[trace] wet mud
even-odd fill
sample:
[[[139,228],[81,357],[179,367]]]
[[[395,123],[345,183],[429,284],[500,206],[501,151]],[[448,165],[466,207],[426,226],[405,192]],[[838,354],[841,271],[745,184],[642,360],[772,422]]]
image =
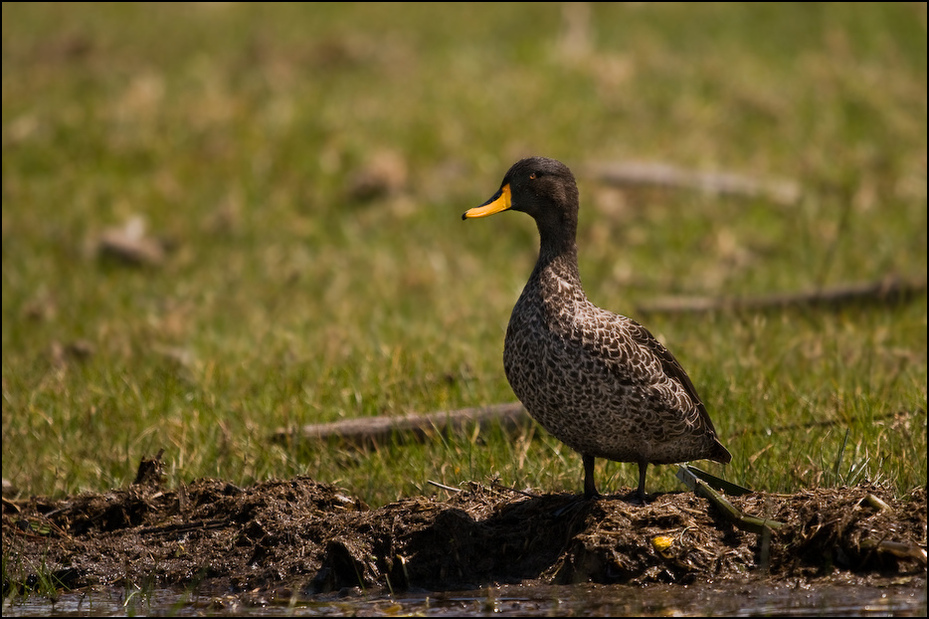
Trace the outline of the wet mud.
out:
[[[583,582],[628,584],[718,582],[728,579],[805,579],[810,581],[837,575],[926,579],[926,488],[918,488],[898,499],[879,486],[810,490],[791,495],[753,494],[728,498],[742,512],[784,523],[778,529],[755,533],[737,529],[707,501],[689,492],[659,494],[637,503],[632,492],[586,501],[575,495],[533,495],[473,482],[458,493],[439,489],[433,497],[412,497],[372,510],[344,490],[305,478],[264,482],[245,488],[206,478],[171,490],[144,480],[123,489],[50,500],[42,498],[3,501],[4,592],[32,587],[43,577],[66,589],[96,586],[202,587],[257,599],[352,590],[461,590],[508,583],[566,584]]]

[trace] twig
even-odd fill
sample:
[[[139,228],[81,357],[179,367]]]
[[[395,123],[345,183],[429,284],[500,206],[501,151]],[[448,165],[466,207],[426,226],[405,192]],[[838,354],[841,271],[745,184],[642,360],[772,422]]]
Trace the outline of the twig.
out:
[[[504,490],[518,494],[524,496],[532,498],[540,498],[538,494],[520,490],[504,485],[497,481],[492,481],[492,487],[497,489]]]
[[[429,484],[448,491],[459,493],[462,491],[460,488],[451,487],[432,480],[425,480]]]

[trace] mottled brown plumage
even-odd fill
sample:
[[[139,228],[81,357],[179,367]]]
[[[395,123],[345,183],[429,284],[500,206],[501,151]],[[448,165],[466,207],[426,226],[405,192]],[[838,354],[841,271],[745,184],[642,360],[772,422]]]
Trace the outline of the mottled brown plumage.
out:
[[[598,496],[594,481],[594,459],[601,458],[639,464],[638,496],[645,498],[645,476],[648,463],[663,464],[705,459],[728,463],[732,457],[718,440],[713,424],[690,379],[670,352],[641,325],[628,318],[597,307],[587,299],[579,277],[576,241],[579,203],[575,177],[565,165],[553,159],[535,157],[518,161],[506,174],[500,189],[488,202],[463,214],[463,218],[482,217],[507,209],[524,211],[535,219],[541,237],[539,259],[511,315],[504,344],[504,366],[510,386],[528,411],[546,430],[582,455],[585,471],[585,497]]]

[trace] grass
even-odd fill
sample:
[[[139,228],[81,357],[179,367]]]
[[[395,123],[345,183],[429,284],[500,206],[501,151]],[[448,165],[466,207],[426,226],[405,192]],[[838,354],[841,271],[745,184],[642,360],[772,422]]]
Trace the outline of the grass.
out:
[[[516,213],[464,224],[459,213],[491,196],[513,160],[542,153],[570,164],[633,159],[798,181],[804,194],[794,205],[669,191],[616,192],[581,175],[581,274],[593,302],[633,317],[636,304],[667,294],[750,295],[877,279],[889,273],[926,278],[926,13],[925,4],[627,4],[585,5],[203,4],[40,5],[3,3],[2,415],[3,475],[23,494],[59,495],[126,485],[141,458],[164,448],[170,485],[209,475],[239,483],[301,475],[341,484],[373,505],[432,490],[427,478],[448,484],[491,479],[547,491],[580,491],[581,459],[539,429],[515,439],[494,431],[366,452],[274,444],[268,437],[277,428],[363,416],[433,411],[513,400],[501,367],[502,338],[510,310],[533,264],[537,238],[531,220]],[[926,483],[926,296],[900,306],[642,318],[688,368],[734,461],[720,473],[737,482],[773,492],[875,479],[902,492]],[[135,268],[97,255],[96,238],[136,217],[171,248],[162,264]],[[598,483],[607,491],[635,483],[634,466],[603,462]],[[677,489],[671,466],[650,471],[649,491]],[[382,193],[364,194],[359,178],[383,165]],[[587,25],[579,45],[568,35],[574,22]]]

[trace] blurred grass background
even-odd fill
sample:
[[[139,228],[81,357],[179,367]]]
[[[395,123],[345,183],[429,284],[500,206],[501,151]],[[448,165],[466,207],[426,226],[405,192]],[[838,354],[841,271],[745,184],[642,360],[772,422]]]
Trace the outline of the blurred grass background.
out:
[[[374,504],[433,490],[427,479],[451,485],[488,480],[545,491],[581,491],[581,458],[538,429],[513,437],[495,430],[367,451],[271,442],[274,430],[361,416],[425,412],[512,401],[500,359],[508,315],[534,263],[538,239],[531,219],[518,213],[465,224],[459,214],[491,196],[515,159],[536,154],[559,158],[578,172],[582,203],[579,241],[582,278],[594,303],[641,320],[672,349],[694,380],[734,461],[728,468],[708,467],[732,480],[773,492],[873,479],[903,492],[926,483],[926,297],[896,305],[817,310],[638,316],[636,305],[665,295],[747,296],[874,280],[890,275],[925,280],[927,265],[926,139],[926,3],[771,4],[633,3],[594,4],[74,4],[3,3],[2,411],[3,475],[21,494],[63,494],[128,484],[140,459],[164,449],[170,485],[209,475],[238,483],[302,475],[342,485]],[[692,191],[619,191],[581,173],[590,163],[635,160],[794,181],[803,189],[796,202],[712,196]],[[156,257],[135,265],[100,249],[108,231],[142,227]],[[633,465],[598,463],[601,491],[615,492],[636,482]],[[650,470],[649,492],[679,489],[670,466]]]

